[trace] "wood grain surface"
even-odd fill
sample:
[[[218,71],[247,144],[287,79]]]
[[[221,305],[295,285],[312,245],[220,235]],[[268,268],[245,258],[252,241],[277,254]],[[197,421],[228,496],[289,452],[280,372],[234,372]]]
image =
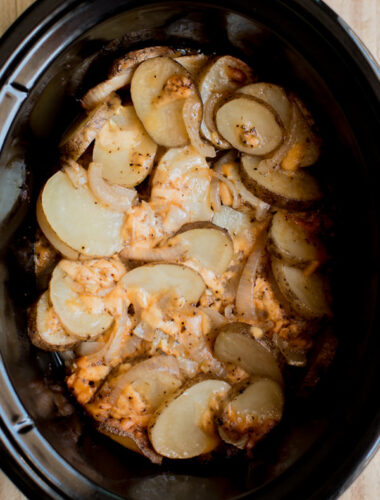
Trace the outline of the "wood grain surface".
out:
[[[378,61],[380,61],[380,0],[325,0],[326,3],[338,13],[345,20],[364,42]],[[370,463],[349,489],[341,496],[340,500],[378,500],[380,497],[380,450]],[[17,17],[29,6],[33,3],[33,0],[0,0],[0,36]],[[0,500],[20,500],[25,498],[22,494],[9,480],[0,470]]]

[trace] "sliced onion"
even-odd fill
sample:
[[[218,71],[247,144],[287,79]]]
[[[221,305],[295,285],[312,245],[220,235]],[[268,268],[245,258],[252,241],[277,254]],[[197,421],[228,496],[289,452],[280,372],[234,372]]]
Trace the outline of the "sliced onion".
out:
[[[136,190],[128,188],[115,184],[113,184],[105,180],[102,175],[103,168],[101,164],[95,163],[91,163],[88,170],[88,180],[90,188],[94,196],[102,203],[115,210],[124,212],[130,209],[137,196]]]
[[[200,98],[194,93],[186,99],[183,108],[183,120],[192,145],[198,152],[200,154],[206,157],[214,158],[216,154],[214,147],[210,144],[208,144],[201,139],[200,134],[200,128],[202,117],[202,104]]]
[[[179,246],[166,247],[146,248],[131,247],[127,246],[121,251],[120,256],[127,260],[133,260],[150,262],[161,261],[176,261],[181,259],[184,254],[184,250]]]
[[[197,309],[202,312],[208,316],[211,322],[211,328],[215,329],[219,328],[223,326],[227,323],[227,320],[225,316],[224,316],[219,312],[214,309],[207,307],[199,306]]]
[[[292,346],[289,341],[283,338],[276,334],[272,337],[274,342],[284,357],[288,365],[299,367],[305,367],[307,363],[307,352],[303,349]]]
[[[131,68],[124,73],[116,76],[115,76],[100,83],[94,87],[89,90],[81,100],[82,107],[86,109],[86,110],[90,110],[103,101],[113,92],[118,90],[123,87],[129,84],[132,78],[133,70],[135,68]]]
[[[131,323],[128,317],[127,309],[125,304],[123,304],[121,314],[116,317],[110,334],[106,342],[101,349],[89,355],[88,356],[89,362],[101,362],[110,363],[111,361],[120,359],[121,350],[125,337],[131,330]]]
[[[217,130],[214,118],[215,113],[215,109],[218,104],[221,100],[225,98],[226,94],[224,93],[212,93],[204,104],[204,115],[203,119],[206,126],[210,133],[210,135],[215,144],[221,149],[230,149],[231,145],[222,137],[220,135]]]
[[[243,317],[244,320],[256,320],[256,313],[254,309],[254,291],[257,271],[265,248],[267,236],[267,232],[266,227],[258,234],[252,251],[248,258],[242,273],[237,290],[236,297],[236,309],[238,314]]]
[[[216,171],[211,171],[213,172],[213,176],[217,178],[220,181],[224,183],[228,187],[231,192],[233,197],[233,201],[232,208],[236,209],[237,208],[238,208],[240,204],[239,201],[239,195],[236,187],[233,182],[232,182],[226,177],[220,173]]]
[[[271,207],[271,206],[258,198],[245,187],[243,183],[239,178],[234,181],[237,190],[243,200],[250,205],[255,209],[255,216],[258,221],[261,221],[265,219]]]
[[[120,357],[121,348],[126,334],[131,327],[131,323],[128,318],[126,309],[124,306],[122,313],[118,318],[115,318],[115,323],[110,338],[105,347],[106,350],[104,359],[108,363],[111,361]]]
[[[219,180],[214,177],[213,177],[210,184],[210,200],[211,206],[214,212],[219,212],[221,208],[221,202],[219,186]]]
[[[144,381],[144,378],[151,378],[151,372],[166,372],[178,377],[180,376],[179,366],[176,357],[161,354],[142,361],[131,367],[127,372],[120,376],[112,390],[109,402],[114,405],[123,391],[125,386],[139,379]]]
[[[87,171],[80,165],[74,160],[66,157],[63,161],[63,169],[66,174],[69,178],[75,188],[79,188],[82,186],[87,184],[88,180]]]
[[[270,205],[266,203],[258,198],[250,191],[246,188],[241,180],[237,168],[236,171],[236,175],[233,176],[233,180],[231,181],[236,187],[236,189],[242,200],[252,206],[255,210],[255,215],[257,220],[260,221],[264,220],[268,213],[270,209]],[[219,172],[221,175],[223,165],[230,163],[235,163],[236,159],[235,151],[229,151],[220,158],[214,163],[214,171]]]

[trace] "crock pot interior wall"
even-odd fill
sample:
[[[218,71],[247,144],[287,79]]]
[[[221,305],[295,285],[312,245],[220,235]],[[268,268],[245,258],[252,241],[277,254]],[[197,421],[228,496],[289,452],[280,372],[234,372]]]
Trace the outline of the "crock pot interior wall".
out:
[[[2,307],[0,340],[2,356],[14,388],[33,420],[37,430],[76,469],[99,485],[119,495],[138,500],[147,498],[188,499],[229,498],[261,487],[256,498],[281,498],[271,496],[266,483],[280,484],[280,474],[289,481],[281,489],[284,499],[297,482],[292,475],[292,463],[301,472],[300,457],[304,465],[302,476],[309,476],[310,492],[320,487],[318,478],[330,468],[336,470],[341,463],[337,457],[352,454],[359,420],[363,426],[372,419],[377,405],[375,398],[370,397],[375,387],[374,343],[378,341],[371,333],[374,310],[378,249],[369,173],[375,160],[372,116],[368,115],[364,121],[360,110],[366,107],[366,97],[343,55],[334,49],[325,38],[281,2],[253,2],[249,8],[242,2],[235,3],[235,8],[254,12],[255,21],[230,10],[199,3],[166,3],[142,6],[123,13],[133,2],[99,1],[81,4],[65,16],[73,22],[72,30],[67,29],[68,47],[58,52],[42,76],[28,88],[28,96],[12,126],[0,158],[1,168],[18,158],[25,159],[27,176],[20,200],[7,221],[7,233],[23,221],[10,243],[4,259],[8,268]],[[186,461],[157,467],[93,432],[83,416],[57,417],[39,405],[38,381],[62,379],[63,374],[56,357],[32,348],[27,339],[25,309],[38,295],[32,268],[32,239],[35,229],[34,208],[39,189],[56,166],[58,137],[80,109],[78,99],[91,85],[105,78],[109,64],[113,58],[128,49],[157,43],[200,48],[208,52],[227,53],[241,57],[253,66],[261,80],[278,83],[298,93],[308,104],[322,132],[324,146],[322,159],[315,169],[326,187],[328,201],[334,208],[336,230],[334,287],[336,316],[335,329],[340,341],[338,355],[327,376],[311,398],[289,401],[283,423],[259,446],[253,460],[218,460],[210,464]],[[22,439],[27,443],[30,429],[26,425]],[[77,25],[81,17],[84,33],[79,35]],[[324,455],[329,456],[329,463],[317,462]],[[120,43],[108,43],[123,36]]]

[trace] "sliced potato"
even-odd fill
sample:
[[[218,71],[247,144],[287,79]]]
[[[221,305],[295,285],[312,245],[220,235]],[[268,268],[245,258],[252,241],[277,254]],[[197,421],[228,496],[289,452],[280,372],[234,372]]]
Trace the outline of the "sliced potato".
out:
[[[61,152],[76,161],[86,150],[102,129],[108,120],[115,112],[121,104],[120,98],[115,94],[111,94],[105,101],[97,106],[85,116],[81,116],[69,129],[64,135],[59,145]]]
[[[274,151],[282,142],[284,138],[284,127],[279,117],[272,107],[265,102],[250,95],[236,94],[217,110],[215,118],[217,128],[222,137],[238,150],[249,155],[266,155]]]
[[[120,250],[122,246],[121,230],[124,219],[124,213],[114,211],[101,205],[92,194],[87,184],[76,189],[65,173],[59,171],[49,179],[42,190],[41,201],[41,208],[52,231],[69,247],[84,255],[97,257],[110,256]]]
[[[288,129],[290,123],[292,111],[291,104],[285,91],[282,87],[271,83],[258,82],[243,87],[239,89],[239,93],[241,93],[253,96],[269,104],[276,112],[279,116],[286,130]]]
[[[143,454],[156,463],[160,462],[160,457],[156,455],[147,438],[146,427],[152,413],[167,398],[182,385],[182,376],[180,372],[178,363],[175,357],[162,354],[144,360],[131,367],[127,364],[123,364],[118,367],[116,374],[110,375],[99,391],[92,403],[86,405],[86,409],[99,423],[99,429],[108,436],[128,448]]]
[[[323,197],[317,182],[311,175],[304,171],[286,172],[279,168],[270,168],[263,162],[259,162],[258,159],[247,155],[243,155],[241,160],[240,169],[241,177],[246,187],[258,197],[267,203],[275,206],[279,208],[285,208],[291,210],[300,210],[309,208],[317,203]]]
[[[208,61],[209,57],[204,54],[197,54],[193,55],[182,56],[174,58],[174,60],[183,66],[188,72],[194,80],[198,77],[200,72]]]
[[[29,312],[29,318],[28,331],[31,341],[35,346],[48,351],[63,351],[68,350],[75,346],[80,340],[75,336],[71,335],[65,331],[61,323],[49,301],[49,292],[44,292],[39,299],[37,303],[33,306]]]
[[[195,271],[189,268],[179,265],[173,264],[148,264],[134,269],[125,274],[120,281],[126,290],[137,290],[142,289],[152,295],[174,292],[179,297],[183,297],[190,303],[197,303],[205,289],[205,285],[200,275]]]
[[[233,245],[232,240],[227,231],[213,224],[205,222],[185,224],[176,235],[167,241],[170,246],[178,246],[185,251],[183,259],[192,259],[203,268],[209,270],[218,275],[223,274],[228,267],[233,256]]]
[[[249,381],[245,382],[241,387],[236,387],[229,402],[225,406],[223,412],[220,418],[221,423],[218,428],[219,433],[223,440],[240,448],[251,448],[271,430],[281,419],[283,411],[284,401],[283,391],[278,383],[268,378],[260,377],[254,377]]]
[[[141,361],[132,366],[128,363],[119,365],[118,369],[109,376],[97,394],[96,398],[86,406],[87,411],[94,415],[98,421],[105,421],[111,419],[121,421],[117,425],[122,432],[123,429],[123,419],[130,417],[133,421],[133,415],[137,416],[134,427],[144,426],[141,420],[148,420],[150,415],[168,396],[176,391],[182,384],[183,378],[180,372],[178,363],[175,357],[162,354]],[[124,430],[132,430],[132,426],[128,425]],[[138,416],[144,417],[140,420]]]
[[[156,152],[157,146],[147,134],[136,114],[132,105],[120,106],[116,113],[108,120],[95,140],[93,155],[93,161],[103,164],[103,175],[108,181],[128,187],[133,187],[141,183],[147,176],[151,170]]]
[[[149,427],[149,437],[156,452],[163,456],[174,459],[187,459],[210,452],[218,445],[219,441],[214,429],[213,414],[219,407],[220,400],[226,396],[230,389],[230,384],[221,380],[213,380],[209,379],[196,383],[190,387],[180,391],[161,406],[153,417]]]
[[[36,213],[37,217],[37,221],[39,225],[41,230],[45,236],[55,249],[63,255],[63,256],[72,260],[76,260],[79,256],[79,253],[68,246],[59,238],[50,225],[47,220],[42,208],[42,196],[40,195],[37,202],[37,209]]]
[[[65,329],[73,335],[83,339],[90,339],[95,337],[106,331],[111,324],[113,319],[111,315],[103,311],[99,313],[90,311],[81,297],[80,293],[75,290],[75,285],[72,280],[63,270],[58,263],[53,273],[49,288],[51,301],[55,311],[63,325]]]
[[[204,106],[211,97],[214,94],[221,94],[227,92],[232,92],[242,86],[247,84],[253,80],[253,74],[251,68],[242,61],[229,55],[221,56],[213,60],[202,72],[199,78],[198,85],[199,90]],[[211,131],[204,120],[201,126],[201,131],[205,138],[212,142],[215,146],[224,148],[228,147],[222,137],[220,137],[216,130]]]
[[[159,145],[167,147],[177,147],[186,145],[189,141],[188,135],[183,118],[183,106],[186,98],[194,93],[194,85],[190,75],[182,65],[167,57],[157,57],[143,62],[136,70],[131,81],[131,97],[137,114],[151,138]]]
[[[294,311],[308,319],[317,319],[331,314],[331,310],[328,301],[325,283],[321,276],[317,272],[307,276],[301,269],[290,266],[276,258],[272,258],[272,269],[274,277],[281,293],[287,300]]]
[[[281,384],[283,383],[283,378],[275,355],[273,346],[270,347],[269,343],[254,337],[255,327],[244,323],[231,323],[220,328],[214,347],[215,356],[222,361],[235,364],[242,368],[248,373],[252,375],[258,375],[270,378]],[[261,331],[257,327],[256,330]]]
[[[91,109],[95,106],[103,101],[113,92],[126,86],[131,82],[132,76],[137,66],[143,61],[154,57],[163,56],[174,57],[179,55],[181,52],[164,46],[154,46],[130,52],[115,61],[110,70],[107,80],[100,83],[88,91],[82,99],[82,106],[86,109]]]
[[[134,389],[139,393],[148,406],[150,410],[156,409],[166,397],[178,389],[182,383],[182,378],[177,360],[175,357],[162,354],[145,360],[138,363],[128,370],[122,377],[122,383],[132,385]]]
[[[273,217],[269,233],[269,249],[271,253],[280,259],[284,260],[287,264],[299,267],[303,267],[312,261],[318,261],[319,255],[317,246],[310,240],[310,236],[307,231],[284,212],[279,211]]]
[[[151,200],[176,205],[186,212],[187,222],[206,221],[211,220],[213,213],[211,209],[210,192],[210,185],[212,173],[204,157],[197,152],[191,145],[183,148],[170,149],[163,155],[154,173],[152,184]],[[179,229],[178,227],[173,230]]]

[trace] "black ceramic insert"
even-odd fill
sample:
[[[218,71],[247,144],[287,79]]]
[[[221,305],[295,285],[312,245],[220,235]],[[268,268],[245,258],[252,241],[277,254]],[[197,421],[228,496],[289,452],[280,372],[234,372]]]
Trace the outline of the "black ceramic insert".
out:
[[[0,207],[8,214],[0,221],[0,464],[29,498],[127,498],[133,500],[218,500],[234,498],[276,499],[324,499],[337,497],[366,463],[379,442],[379,373],[378,236],[379,200],[377,179],[380,162],[380,86],[378,69],[348,27],[319,0],[235,0],[180,2],[113,0],[102,1],[40,0],[7,32],[0,45]],[[335,229],[334,259],[335,331],[339,338],[338,356],[317,390],[308,398],[289,397],[283,423],[258,446],[253,459],[217,459],[213,462],[183,461],[156,466],[95,433],[78,407],[73,414],[62,385],[63,371],[57,356],[32,348],[26,335],[26,310],[44,286],[36,282],[32,267],[35,200],[43,183],[56,167],[58,137],[80,110],[78,98],[90,87],[105,77],[112,58],[128,50],[157,43],[196,48],[206,52],[237,55],[253,66],[261,79],[278,83],[299,94],[307,102],[322,132],[324,150],[317,171],[326,189],[326,201],[333,209]]]

